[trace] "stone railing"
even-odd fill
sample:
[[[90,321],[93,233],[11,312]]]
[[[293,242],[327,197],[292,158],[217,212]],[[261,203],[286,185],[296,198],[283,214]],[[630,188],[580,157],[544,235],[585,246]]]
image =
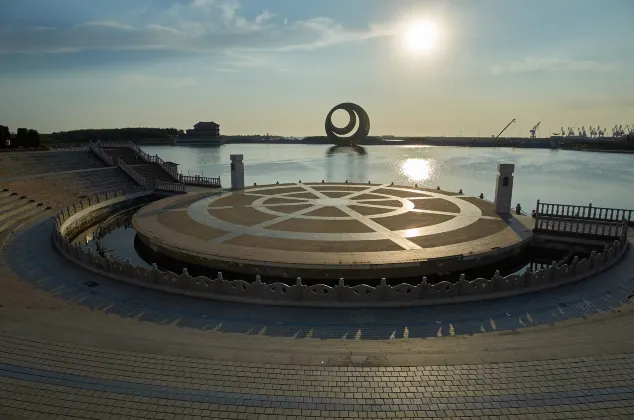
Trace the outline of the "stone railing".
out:
[[[534,232],[539,233],[555,233],[576,236],[611,238],[621,237],[623,231],[627,232],[628,224],[626,220],[618,222],[607,221],[588,219],[573,219],[558,217],[542,217],[536,218]]]
[[[588,206],[566,205],[559,204],[543,203],[538,200],[536,207],[536,217],[544,216],[565,218],[584,219],[591,220],[612,221],[619,222],[625,219],[628,222],[633,222],[634,210],[610,208],[594,207],[590,203]]]
[[[147,188],[152,188],[153,186],[147,185],[145,178],[136,172],[133,168],[128,165],[122,160],[118,158],[117,163],[118,167],[128,175],[135,181],[140,185],[144,186]]]
[[[221,187],[220,177],[187,176],[179,174],[177,170],[162,159],[157,155],[152,156],[145,152],[137,145],[131,141],[99,141],[98,144],[100,147],[113,148],[128,148],[134,150],[135,154],[147,163],[156,163],[176,181],[191,185],[197,185],[215,187]]]
[[[128,148],[133,150],[137,156],[147,163],[156,163],[175,180],[179,182],[179,175],[176,169],[164,161],[157,155],[152,156],[145,152],[141,148],[131,141],[100,141],[99,146],[103,148]]]
[[[497,298],[525,293],[567,284],[595,274],[606,269],[619,260],[627,250],[629,245],[626,231],[601,253],[593,252],[589,258],[579,260],[576,256],[570,265],[554,262],[551,266],[534,272],[528,271],[520,275],[501,276],[498,271],[492,278],[479,278],[469,281],[462,275],[457,283],[443,281],[435,284],[429,284],[424,276],[419,284],[402,284],[389,286],[386,279],[382,279],[379,286],[358,285],[346,285],[344,279],[340,279],[337,285],[304,285],[299,277],[294,284],[276,283],[263,283],[258,275],[253,283],[240,280],[225,280],[220,272],[216,278],[190,276],[185,268],[181,274],[159,270],[155,264],[152,268],[139,267],[117,257],[101,257],[90,250],[69,242],[70,233],[75,233],[83,218],[90,218],[92,213],[118,202],[135,198],[145,193],[127,194],[118,192],[111,194],[103,194],[68,207],[58,214],[53,238],[57,247],[67,258],[92,271],[125,282],[163,291],[205,298],[263,304],[294,306],[347,307],[418,306]]]
[[[100,158],[107,164],[111,166],[115,166],[114,163],[113,159],[108,155],[95,143],[91,141],[88,148]]]
[[[169,191],[173,192],[184,193],[185,191],[185,184],[179,183],[172,183],[156,180],[154,187],[156,190],[163,191]]]
[[[190,185],[198,185],[214,187],[221,187],[220,177],[205,177],[196,175],[194,176],[186,176],[180,173],[179,180],[185,184]]]
[[[60,210],[55,218],[55,235],[59,236],[65,240],[68,240],[69,232],[86,222],[88,220],[94,217],[94,213],[101,209],[110,205],[132,199],[151,195],[153,192],[140,187],[128,187],[92,195]]]

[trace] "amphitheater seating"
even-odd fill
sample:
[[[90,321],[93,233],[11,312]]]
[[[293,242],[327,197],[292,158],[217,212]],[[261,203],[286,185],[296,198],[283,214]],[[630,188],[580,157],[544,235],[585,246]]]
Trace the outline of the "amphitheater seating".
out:
[[[48,206],[55,208],[67,205],[89,195],[138,185],[117,168],[106,168],[97,170],[58,174],[35,178],[22,179],[4,183],[3,187],[22,195],[39,200]]]
[[[140,175],[146,179],[146,182],[152,184],[156,181],[168,182],[172,183],[176,182],[175,180],[156,164],[140,164],[138,165],[131,165],[132,168]]]
[[[7,189],[0,189],[0,248],[8,235],[30,220],[40,218],[48,212],[52,211],[51,207],[26,196],[21,195]]]
[[[46,173],[88,169],[106,167],[105,163],[91,152],[84,150],[79,151],[55,151],[33,152],[9,152],[0,154],[0,178],[6,178],[26,176]]]
[[[61,174],[48,178],[58,187],[75,196],[80,197],[112,190],[136,186],[135,182],[117,168],[109,168],[105,169],[84,172]]]
[[[0,185],[0,189],[7,189],[21,196],[30,197],[37,200],[45,205],[56,209],[68,205],[77,200],[78,198],[60,188],[49,180],[49,177],[32,178],[17,180],[9,182],[4,182]]]

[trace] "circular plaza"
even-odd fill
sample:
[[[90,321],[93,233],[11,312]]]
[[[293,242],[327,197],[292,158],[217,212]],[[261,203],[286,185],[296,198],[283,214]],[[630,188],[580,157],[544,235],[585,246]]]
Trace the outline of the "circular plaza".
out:
[[[238,273],[309,279],[344,279],[411,278],[441,271],[455,271],[492,263],[518,253],[531,239],[530,219],[523,216],[498,216],[492,203],[481,199],[438,190],[388,185],[335,183],[301,183],[293,184],[254,186],[240,191],[168,197],[142,208],[134,217],[132,223],[141,242],[157,253],[179,261]]]

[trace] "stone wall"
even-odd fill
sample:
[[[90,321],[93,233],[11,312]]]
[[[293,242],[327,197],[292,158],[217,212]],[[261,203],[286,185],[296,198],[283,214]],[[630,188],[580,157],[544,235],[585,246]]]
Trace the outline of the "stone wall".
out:
[[[159,270],[155,265],[149,269],[133,265],[129,261],[116,258],[103,258],[89,250],[71,244],[69,240],[86,218],[91,218],[92,214],[114,204],[137,199],[142,193],[136,192],[131,194],[124,191],[117,191],[79,202],[62,210],[57,216],[53,239],[56,246],[67,258],[92,271],[124,282],[169,292],[207,298],[264,304],[302,306],[347,307],[418,306],[497,298],[554,287],[580,280],[604,270],[616,263],[629,248],[626,232],[600,253],[593,252],[590,258],[579,260],[576,256],[570,265],[554,263],[547,268],[533,272],[528,271],[521,275],[501,276],[498,271],[491,279],[479,278],[469,281],[462,275],[457,283],[443,282],[431,285],[423,276],[419,284],[404,284],[389,286],[383,278],[379,286],[358,285],[346,286],[344,279],[340,279],[337,285],[303,285],[299,277],[294,284],[276,283],[265,284],[257,277],[254,283],[238,280],[225,280],[220,272],[216,278],[190,276],[185,268],[181,274]]]

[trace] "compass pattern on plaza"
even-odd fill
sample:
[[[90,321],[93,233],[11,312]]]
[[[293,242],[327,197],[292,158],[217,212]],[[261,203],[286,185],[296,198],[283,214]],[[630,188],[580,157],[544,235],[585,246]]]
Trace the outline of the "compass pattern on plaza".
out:
[[[352,184],[300,184],[272,185],[249,188],[244,191],[208,197],[187,206],[187,214],[193,221],[226,233],[211,239],[214,243],[228,243],[239,236],[262,237],[284,240],[333,241],[391,241],[397,250],[416,250],[426,247],[421,238],[432,235],[436,236],[466,228],[481,220],[499,223],[501,219],[493,214],[484,214],[482,209],[492,205],[481,200],[454,195],[438,191],[388,185]]]

